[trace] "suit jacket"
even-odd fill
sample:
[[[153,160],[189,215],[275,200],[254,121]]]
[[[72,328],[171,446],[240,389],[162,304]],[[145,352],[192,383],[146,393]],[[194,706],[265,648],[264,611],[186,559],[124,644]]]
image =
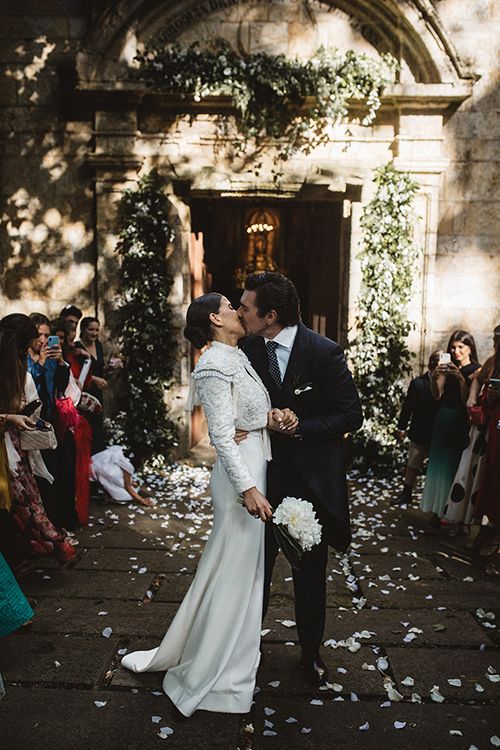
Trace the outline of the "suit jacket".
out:
[[[398,422],[398,430],[406,430],[410,420],[409,439],[422,446],[430,446],[436,413],[440,403],[433,398],[431,391],[431,384],[429,374],[425,374],[411,380],[402,408]]]
[[[296,472],[321,504],[323,513],[333,521],[325,531],[329,543],[340,549],[346,549],[351,539],[343,442],[343,434],[359,429],[363,422],[362,410],[357,391],[345,360],[342,348],[336,343],[316,333],[300,322],[281,389],[277,388],[268,371],[267,351],[263,337],[248,337],[243,349],[269,391],[273,407],[290,407],[298,416],[300,440],[287,438],[272,432],[273,470],[268,474],[275,484],[286,476],[288,485],[291,472]]]

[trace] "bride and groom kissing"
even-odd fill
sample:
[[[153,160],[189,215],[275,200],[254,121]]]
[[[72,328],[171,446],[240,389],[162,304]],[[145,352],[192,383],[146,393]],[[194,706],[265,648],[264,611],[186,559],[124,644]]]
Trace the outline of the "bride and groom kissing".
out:
[[[279,549],[270,518],[284,497],[290,496],[311,502],[322,527],[322,541],[303,554],[299,568],[293,570],[296,624],[301,650],[300,666],[311,684],[324,691],[331,688],[328,670],[320,655],[326,612],[326,573],[329,545],[344,551],[351,541],[346,477],[342,442],[344,434],[359,429],[363,421],[359,398],[340,345],[308,329],[300,320],[300,303],[294,284],[281,273],[267,272],[249,276],[237,311],[222,294],[208,293],[193,301],[187,310],[185,336],[197,349],[205,349],[192,373],[189,406],[203,405],[210,437],[217,454],[210,481],[214,524],[191,585],[159,647],[125,655],[121,664],[132,671],[166,671],[162,687],[181,713],[189,717],[196,709],[232,713],[247,713],[251,707],[259,663],[262,620],[268,608],[273,568]],[[237,344],[245,336],[243,350]]]

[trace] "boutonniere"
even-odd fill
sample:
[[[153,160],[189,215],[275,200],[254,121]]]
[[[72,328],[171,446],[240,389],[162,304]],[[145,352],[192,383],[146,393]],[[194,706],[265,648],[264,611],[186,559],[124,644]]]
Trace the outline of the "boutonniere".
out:
[[[298,396],[312,389],[312,383],[300,383],[300,377],[296,377],[294,380],[294,396]]]

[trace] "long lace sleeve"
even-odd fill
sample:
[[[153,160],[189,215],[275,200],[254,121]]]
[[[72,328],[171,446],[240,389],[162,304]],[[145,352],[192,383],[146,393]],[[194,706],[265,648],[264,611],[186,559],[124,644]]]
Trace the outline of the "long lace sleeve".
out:
[[[209,436],[220,460],[225,469],[230,480],[237,493],[243,492],[256,484],[243,461],[237,445],[234,440],[235,426],[231,379],[221,373],[214,371],[210,374],[200,373],[196,380],[197,396],[204,409],[208,425]]]

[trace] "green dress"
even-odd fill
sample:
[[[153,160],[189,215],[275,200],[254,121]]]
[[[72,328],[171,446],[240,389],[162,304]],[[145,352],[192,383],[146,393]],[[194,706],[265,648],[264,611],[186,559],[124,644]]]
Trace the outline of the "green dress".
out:
[[[2,554],[0,552],[0,637],[7,635],[21,626],[33,617],[33,611],[14,577],[10,568]]]
[[[422,499],[420,507],[423,512],[433,512],[441,518],[444,514],[448,497],[465,445],[460,445],[460,438],[463,433],[468,434],[467,416],[465,408],[462,402],[460,386],[458,381],[450,379],[446,380],[443,396],[440,401],[433,430],[429,459]],[[472,363],[461,368],[461,373],[470,385],[470,375],[480,366]]]

